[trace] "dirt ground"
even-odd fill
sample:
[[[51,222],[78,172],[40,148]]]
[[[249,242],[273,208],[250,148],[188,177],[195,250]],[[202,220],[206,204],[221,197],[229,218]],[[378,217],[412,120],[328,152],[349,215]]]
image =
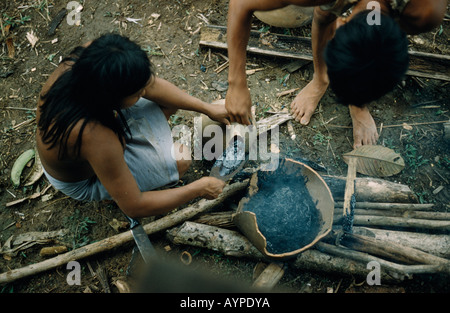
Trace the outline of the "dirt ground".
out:
[[[48,0],[12,1],[1,0],[0,15],[5,26],[9,23],[15,49],[14,59],[9,58],[5,40],[1,41],[0,55],[0,247],[12,236],[33,231],[39,232],[69,229],[66,245],[71,249],[118,234],[109,224],[114,219],[125,221],[119,209],[112,203],[91,203],[74,201],[51,189],[45,194],[53,196],[45,202],[39,197],[6,208],[8,202],[27,197],[45,188],[48,183],[44,177],[32,186],[13,188],[10,177],[11,169],[19,154],[34,146],[36,102],[40,89],[59,61],[75,47],[108,32],[114,31],[127,36],[139,43],[150,55],[158,76],[168,80],[192,95],[209,102],[225,97],[226,92],[218,87],[227,83],[227,69],[218,74],[213,71],[225,61],[218,53],[227,54],[222,51],[203,49],[199,46],[200,28],[207,23],[226,26],[227,0],[184,0],[164,1],[122,0],[82,1],[81,25],[69,25],[64,18],[53,36],[47,34],[50,22],[69,2]],[[449,120],[449,98],[450,84],[443,81],[407,77],[404,84],[370,106],[377,126],[384,125],[379,142],[401,154],[407,164],[403,172],[387,179],[408,185],[416,194],[422,203],[436,203],[436,211],[449,211],[450,143],[444,140],[444,128],[441,121]],[[280,149],[283,156],[304,158],[322,165],[327,168],[329,174],[346,176],[347,167],[342,158],[342,154],[352,150],[351,120],[347,108],[336,103],[334,95],[328,91],[307,128],[294,123],[297,138],[292,141],[285,125],[281,126]],[[2,293],[39,293],[106,292],[98,280],[91,275],[90,269],[104,268],[111,292],[119,292],[112,282],[125,274],[130,261],[133,244],[129,243],[117,249],[82,260],[82,285],[72,287],[66,283],[67,269],[61,267],[28,277],[0,287]],[[437,275],[421,276],[398,284],[370,287],[362,281],[337,273],[333,275],[316,272],[305,272],[289,268],[279,284],[294,292],[322,293],[332,288],[334,292],[358,292],[429,293],[450,291],[448,281]],[[289,60],[249,55],[249,68],[265,68],[248,77],[258,119],[269,116],[271,111],[289,106],[292,96],[278,98],[276,94],[282,91],[305,86],[312,76],[311,64],[289,75],[282,68]],[[149,237],[161,253],[179,260],[183,251],[188,251],[196,262],[205,266],[220,277],[236,276],[244,282],[251,282],[255,261],[224,256],[213,251],[187,246],[172,245],[162,232]],[[448,54],[450,32],[448,14],[442,26],[429,33],[410,38],[411,45],[418,51]],[[43,246],[38,244],[19,252],[16,256],[3,256],[0,260],[0,273],[45,260],[38,254]],[[187,183],[207,174],[212,163],[196,161],[182,182]],[[193,113],[180,111],[172,120],[172,124],[192,125]],[[310,36],[309,26],[291,31],[293,35]],[[39,40],[33,48],[26,36],[32,31]],[[266,26],[255,20],[255,31]],[[287,32],[273,27],[270,32]],[[125,18],[138,19],[135,23]]]

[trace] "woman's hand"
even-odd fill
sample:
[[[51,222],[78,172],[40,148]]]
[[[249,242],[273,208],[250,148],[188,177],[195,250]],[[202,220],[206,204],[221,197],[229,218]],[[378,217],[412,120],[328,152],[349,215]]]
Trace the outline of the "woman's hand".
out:
[[[215,199],[222,193],[223,189],[225,186],[225,182],[213,177],[203,177],[197,181],[200,185],[202,189],[201,190],[201,196],[206,199],[210,200]]]
[[[229,118],[228,120],[229,115],[227,110],[223,104],[208,104],[206,107],[206,111],[205,113],[213,120],[226,125],[230,125],[230,123]]]

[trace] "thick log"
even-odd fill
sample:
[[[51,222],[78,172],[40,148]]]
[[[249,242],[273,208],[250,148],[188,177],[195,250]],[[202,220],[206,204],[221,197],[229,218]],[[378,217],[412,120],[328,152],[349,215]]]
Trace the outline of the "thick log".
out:
[[[250,242],[247,238],[238,232],[217,227],[187,221],[180,226],[167,231],[167,236],[170,241],[175,244],[185,244],[217,251],[227,256],[242,257],[249,257],[255,259],[265,259],[264,255],[255,247]]]
[[[367,264],[372,261],[377,261],[381,266],[381,276],[384,281],[391,281],[402,280],[406,278],[412,278],[413,274],[425,274],[436,273],[441,269],[441,265],[402,265],[387,261],[368,254],[328,244],[319,241],[315,246],[319,251],[313,248],[307,250],[292,259],[296,268],[321,271],[332,273],[365,277],[371,272],[367,268]],[[245,257],[256,260],[261,260],[265,257],[255,248],[251,248],[252,245],[249,240],[238,232],[207,225],[201,225],[190,222],[185,222],[184,225],[168,231],[168,238],[173,242],[177,244],[190,245],[206,248],[228,255]]]
[[[403,265],[384,260],[369,254],[325,243],[326,242],[319,242],[316,246],[317,249],[322,252],[338,256],[367,264],[374,261],[381,265],[381,271],[397,280],[403,280],[406,278],[412,278],[414,274],[424,274],[437,273],[441,269],[441,265]]]
[[[322,252],[315,248],[311,248],[303,252],[294,260],[293,265],[294,268],[300,271],[309,271],[336,274],[347,275],[355,278],[364,279],[366,278],[370,271],[367,267],[367,262],[362,262],[345,257],[337,256],[333,254]],[[396,275],[396,279],[383,271],[381,271],[381,282],[391,282],[404,279],[404,276]]]
[[[402,263],[411,264],[432,264],[442,266],[438,271],[450,274],[450,260],[438,257],[420,250],[405,246],[405,245],[389,242],[378,239],[356,234],[350,234],[346,233],[342,238],[340,242],[343,245],[351,249],[394,260]]]
[[[103,252],[111,250],[133,240],[131,232],[127,231],[126,232],[116,235],[71,251],[66,253],[39,263],[29,265],[18,269],[14,269],[4,273],[0,274],[0,284],[8,283],[25,277],[43,272],[66,264],[71,261],[78,260]],[[211,200],[203,199],[192,205],[161,218],[144,226],[144,230],[149,234],[158,232],[174,226],[186,220],[191,218],[200,213],[211,209],[217,206],[227,199],[248,186],[248,180],[230,185],[225,187],[223,192],[217,199]]]
[[[256,261],[265,260],[265,256],[251,244],[251,242],[239,232],[208,225],[199,226],[191,222],[185,222],[183,225],[168,231],[168,239],[177,244],[188,245],[205,248],[227,255],[231,254],[236,257],[245,257]],[[294,265],[299,269],[323,271],[331,273],[340,273],[359,276],[365,276],[368,272],[364,264],[357,262],[352,262],[344,258],[331,256],[313,249],[308,249],[299,255]],[[213,238],[207,242],[205,235],[210,239]],[[390,276],[385,278],[389,280]]]
[[[429,234],[423,233],[411,232],[388,230],[372,228],[358,227],[354,227],[354,233],[359,234],[364,234],[386,242],[390,242],[407,246],[413,248],[444,258],[450,259],[450,236],[448,235]]]
[[[417,197],[408,186],[402,184],[396,183],[381,179],[366,177],[359,177],[355,179],[355,195],[357,203],[360,202],[396,203],[417,203]],[[333,195],[334,201],[344,200],[345,190],[346,178],[342,177],[323,175],[322,177],[329,187]]]
[[[417,232],[411,232],[399,231],[388,229],[381,229],[361,227],[354,227],[354,232],[357,233],[365,234],[369,233],[372,237],[388,242],[398,243],[427,252],[440,257],[450,258],[450,236],[442,234],[432,234]],[[194,222],[208,224],[206,225],[228,228],[233,228],[234,226],[231,220],[234,213],[233,211],[222,211],[224,212],[211,213],[202,215]],[[341,209],[336,216],[335,223],[338,223],[342,216]],[[364,212],[367,210],[355,210],[355,215],[360,216],[362,211]],[[385,210],[377,210],[382,213],[387,211]],[[423,213],[435,213],[433,212],[420,212]],[[413,212],[405,212],[408,213],[415,213]]]

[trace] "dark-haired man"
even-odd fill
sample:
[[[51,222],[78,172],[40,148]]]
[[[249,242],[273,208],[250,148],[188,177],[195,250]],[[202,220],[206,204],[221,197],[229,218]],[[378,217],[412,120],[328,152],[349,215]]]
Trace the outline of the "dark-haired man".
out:
[[[268,11],[284,7],[290,4],[301,6],[315,6],[312,28],[312,44],[314,63],[314,76],[310,83],[300,91],[291,104],[291,113],[297,121],[304,125],[308,124],[320,100],[330,85],[342,103],[348,105],[353,124],[354,148],[364,145],[377,143],[378,137],[375,123],[368,109],[365,105],[393,89],[406,70],[407,54],[406,38],[404,33],[413,34],[429,31],[441,23],[446,12],[447,0],[379,0],[375,1],[365,0],[230,0],[228,16],[228,52],[230,64],[228,79],[229,89],[226,98],[226,105],[231,121],[250,125],[251,99],[245,74],[246,48],[249,39],[251,20],[254,11]],[[374,7],[379,8],[383,17],[381,23],[367,22],[368,12],[363,12]],[[358,90],[355,83],[369,83],[364,91]],[[351,6],[352,14],[345,19],[340,15]],[[384,65],[396,65],[395,69]],[[345,24],[341,31],[336,30]],[[335,41],[328,44],[335,37]],[[366,20],[361,15],[365,14]],[[331,62],[329,68],[327,62]]]

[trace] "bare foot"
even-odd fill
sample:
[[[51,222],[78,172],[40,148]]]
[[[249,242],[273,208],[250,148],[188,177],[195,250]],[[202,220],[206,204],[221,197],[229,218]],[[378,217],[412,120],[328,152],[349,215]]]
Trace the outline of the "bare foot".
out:
[[[374,120],[367,107],[360,108],[356,106],[350,105],[349,109],[352,120],[353,125],[354,149],[355,149],[363,145],[375,145],[379,137],[376,126]]]
[[[319,102],[325,93],[328,86],[328,82],[320,81],[322,80],[314,78],[307,86],[302,89],[296,97],[291,104],[291,113],[296,121],[300,122],[303,125],[308,125],[310,121],[311,117],[314,113],[317,106]]]

